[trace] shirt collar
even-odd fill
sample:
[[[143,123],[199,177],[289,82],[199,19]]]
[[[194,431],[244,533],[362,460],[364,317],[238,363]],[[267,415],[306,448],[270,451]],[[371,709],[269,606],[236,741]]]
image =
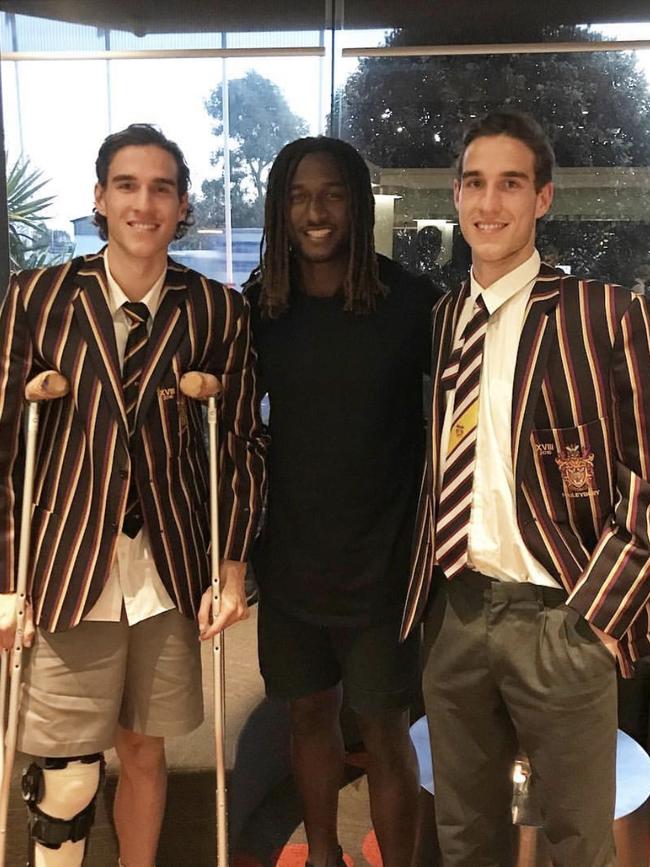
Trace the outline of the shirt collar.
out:
[[[470,293],[473,300],[481,293],[490,316],[502,305],[520,291],[526,288],[537,276],[540,270],[541,260],[539,252],[535,249],[529,258],[516,268],[500,278],[488,287],[482,287],[475,278],[473,268],[470,275]]]
[[[108,287],[108,304],[112,317],[121,308],[124,303],[130,301],[111,273],[109,265],[108,249],[107,247],[103,254]],[[165,280],[167,268],[166,267],[156,280],[151,288],[140,301],[148,307],[152,321],[158,308],[161,293]]]

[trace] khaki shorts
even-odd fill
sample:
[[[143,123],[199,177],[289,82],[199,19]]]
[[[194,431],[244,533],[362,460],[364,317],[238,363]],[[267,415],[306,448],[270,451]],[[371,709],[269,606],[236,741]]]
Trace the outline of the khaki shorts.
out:
[[[124,616],[120,622],[84,622],[69,631],[54,633],[37,630],[34,646],[26,651],[17,749],[32,755],[62,757],[100,752],[113,746],[117,725],[144,735],[162,737],[186,734],[199,726],[203,719],[200,650],[197,625],[174,609],[129,626]]]

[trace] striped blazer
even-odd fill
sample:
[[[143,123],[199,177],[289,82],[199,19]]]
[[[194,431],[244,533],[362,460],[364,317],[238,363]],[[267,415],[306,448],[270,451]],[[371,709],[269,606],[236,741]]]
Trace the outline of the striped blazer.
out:
[[[16,572],[23,462],[22,411],[25,382],[43,369],[58,369],[71,384],[68,396],[42,405],[33,502],[29,583],[37,624],[53,632],[75,626],[95,604],[109,575],[124,514],[131,473],[135,473],[155,564],[168,593],[185,616],[193,617],[210,579],[209,470],[200,405],[182,396],[178,385],[182,373],[194,369],[215,373],[222,381],[220,471],[220,540],[222,557],[244,561],[258,521],[264,482],[264,444],[259,417],[247,302],[237,293],[169,260],[165,283],[153,323],[141,385],[131,454],[113,322],[108,306],[104,259],[101,253],[46,269],[25,271],[13,276],[0,313],[0,592],[13,591]]]
[[[597,627],[619,639],[620,663],[629,672],[630,662],[650,653],[650,309],[645,299],[616,286],[574,278],[543,264],[528,303],[518,354],[513,389],[511,436],[518,526],[528,550],[569,592],[568,603]],[[458,318],[470,288],[466,282],[457,293],[449,293],[433,310],[432,402],[426,471],[423,478],[414,545],[412,571],[401,631],[405,637],[422,618],[430,588],[434,559],[436,502],[432,496],[444,413],[444,396],[440,380],[449,356]]]

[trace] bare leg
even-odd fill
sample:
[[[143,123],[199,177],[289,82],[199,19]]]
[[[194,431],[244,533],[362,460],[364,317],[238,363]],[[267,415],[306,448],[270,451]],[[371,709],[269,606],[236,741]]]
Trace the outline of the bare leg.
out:
[[[116,739],[116,750],[121,763],[120,775],[115,796],[114,817],[119,842],[121,863],[126,867],[154,867],[159,837],[165,806],[167,777],[163,739],[141,735],[119,727]]]
[[[389,709],[365,716],[358,716],[358,722],[368,756],[367,771],[370,799],[371,815],[382,856],[384,867],[405,867],[411,863],[416,835],[419,784],[416,758],[409,734],[408,709]]]
[[[341,687],[337,686],[294,701],[290,703],[292,762],[296,782],[303,804],[304,821],[309,850],[309,863],[315,867],[335,867],[337,858],[337,813],[339,788],[343,777],[344,763],[344,746],[339,721],[341,705]]]

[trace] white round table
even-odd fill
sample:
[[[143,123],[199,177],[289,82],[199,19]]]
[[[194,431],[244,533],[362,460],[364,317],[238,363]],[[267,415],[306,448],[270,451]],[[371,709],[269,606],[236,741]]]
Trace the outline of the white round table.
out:
[[[650,798],[650,757],[636,741],[619,729],[617,740],[616,775],[616,794],[615,819],[620,819],[634,812]],[[434,795],[434,782],[428,730],[426,717],[421,717],[411,726],[410,735],[418,758],[420,785],[430,793]]]

